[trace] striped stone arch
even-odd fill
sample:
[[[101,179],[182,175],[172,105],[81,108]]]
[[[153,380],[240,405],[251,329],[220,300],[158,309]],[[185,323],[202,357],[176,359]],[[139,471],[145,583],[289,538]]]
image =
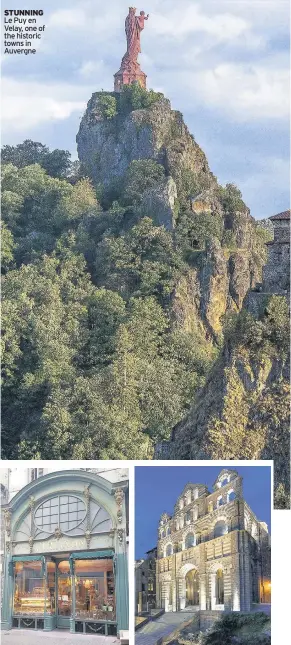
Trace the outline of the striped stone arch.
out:
[[[224,604],[217,604],[216,589],[216,580],[218,571],[223,571],[222,581],[223,579],[223,590],[225,585],[226,568],[220,560],[219,562],[215,562],[210,565],[208,569],[209,583],[210,595],[211,609],[213,610],[217,609],[224,610]]]
[[[219,514],[214,518],[209,526],[210,532],[214,532],[215,527],[218,522],[223,522],[226,524],[227,528],[227,532],[229,532],[229,522],[227,516],[224,514]]]
[[[222,569],[224,573],[226,572],[226,568],[224,564],[221,562],[214,562],[212,563],[211,563],[208,569],[208,572],[211,573],[215,573],[219,570]]]
[[[184,579],[189,572],[195,569],[199,574],[199,570],[198,566],[192,563],[185,563],[179,570],[177,574],[177,577],[183,579]]]

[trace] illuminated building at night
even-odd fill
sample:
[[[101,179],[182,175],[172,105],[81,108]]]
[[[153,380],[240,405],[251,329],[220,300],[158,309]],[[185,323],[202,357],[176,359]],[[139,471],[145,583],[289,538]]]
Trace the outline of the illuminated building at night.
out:
[[[258,520],[244,499],[242,479],[234,469],[223,469],[215,482],[212,493],[202,484],[187,484],[176,503],[173,516],[162,514],[159,525],[156,581],[157,607],[164,608],[166,612],[175,612],[192,608],[211,611],[250,611],[253,605],[264,603],[269,604],[271,592],[270,573],[270,538],[267,525]]]

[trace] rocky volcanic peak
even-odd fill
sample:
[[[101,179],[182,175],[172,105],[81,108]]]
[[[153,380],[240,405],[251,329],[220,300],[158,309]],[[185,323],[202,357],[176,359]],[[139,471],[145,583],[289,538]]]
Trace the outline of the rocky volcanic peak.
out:
[[[107,119],[102,116],[102,112],[99,106],[103,93],[94,93],[88,104],[87,109],[81,122],[77,138],[79,158],[85,170],[95,183],[100,183],[107,186],[116,178],[122,178],[132,160],[149,159],[155,160],[163,165],[166,171],[177,183],[181,183],[181,175],[187,169],[192,171],[204,181],[207,186],[216,184],[216,180],[210,171],[205,155],[193,138],[183,120],[182,114],[171,109],[170,100],[162,98],[148,108],[135,110],[126,115],[118,114],[113,119]]]
[[[140,197],[140,203],[136,208],[137,216],[151,216],[156,225],[162,225],[170,231],[174,231],[179,215],[179,209],[186,194],[188,201],[188,207],[194,216],[212,217],[214,223],[221,222],[221,240],[214,236],[208,243],[194,275],[191,268],[187,285],[187,300],[197,302],[192,312],[196,324],[197,315],[202,322],[206,335],[217,339],[222,330],[222,320],[226,311],[240,308],[247,292],[261,277],[262,258],[254,257],[254,222],[247,207],[240,201],[239,210],[223,202],[217,181],[209,169],[206,157],[185,124],[181,112],[172,110],[169,99],[160,98],[149,107],[124,113],[119,108],[113,118],[106,118],[101,108],[105,93],[95,93],[89,101],[77,135],[78,151],[84,172],[90,176],[96,185],[101,185],[109,190],[118,181],[122,184],[131,163],[137,160],[152,160],[163,166],[166,175],[155,186],[147,189]],[[173,297],[173,311],[181,311],[181,291],[179,283]],[[187,195],[188,180],[197,187],[196,194]],[[112,92],[105,94],[116,101],[118,109],[120,97]],[[189,325],[189,307],[185,304],[188,313],[186,317]],[[180,302],[176,307],[176,296]]]

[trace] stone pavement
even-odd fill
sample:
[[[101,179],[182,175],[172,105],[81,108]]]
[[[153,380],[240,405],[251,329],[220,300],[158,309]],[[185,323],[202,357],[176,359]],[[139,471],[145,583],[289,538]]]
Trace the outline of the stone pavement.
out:
[[[171,612],[163,614],[159,619],[152,621],[136,632],[135,637],[135,645],[155,645],[158,640],[162,637],[170,634],[181,625],[190,621],[192,617],[194,617],[196,612],[188,611],[183,612]]]
[[[54,630],[49,632],[45,632],[41,630],[17,629],[13,629],[13,630],[1,632],[1,645],[39,645],[39,641],[41,640],[42,645],[120,645],[120,641],[115,637],[97,635],[77,634],[72,634],[67,631],[59,630]]]

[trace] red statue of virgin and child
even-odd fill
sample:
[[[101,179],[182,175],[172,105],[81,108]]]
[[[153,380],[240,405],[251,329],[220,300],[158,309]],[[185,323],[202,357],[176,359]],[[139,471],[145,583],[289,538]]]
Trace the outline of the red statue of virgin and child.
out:
[[[114,75],[114,90],[120,92],[123,85],[128,85],[138,81],[142,87],[146,88],[146,74],[141,71],[138,61],[138,56],[141,51],[141,33],[145,25],[145,20],[148,20],[149,15],[146,16],[144,11],[140,11],[140,15],[136,16],[136,8],[130,6],[128,16],[126,17],[125,24],[125,28],[127,43],[127,50],[122,60],[120,70]]]

